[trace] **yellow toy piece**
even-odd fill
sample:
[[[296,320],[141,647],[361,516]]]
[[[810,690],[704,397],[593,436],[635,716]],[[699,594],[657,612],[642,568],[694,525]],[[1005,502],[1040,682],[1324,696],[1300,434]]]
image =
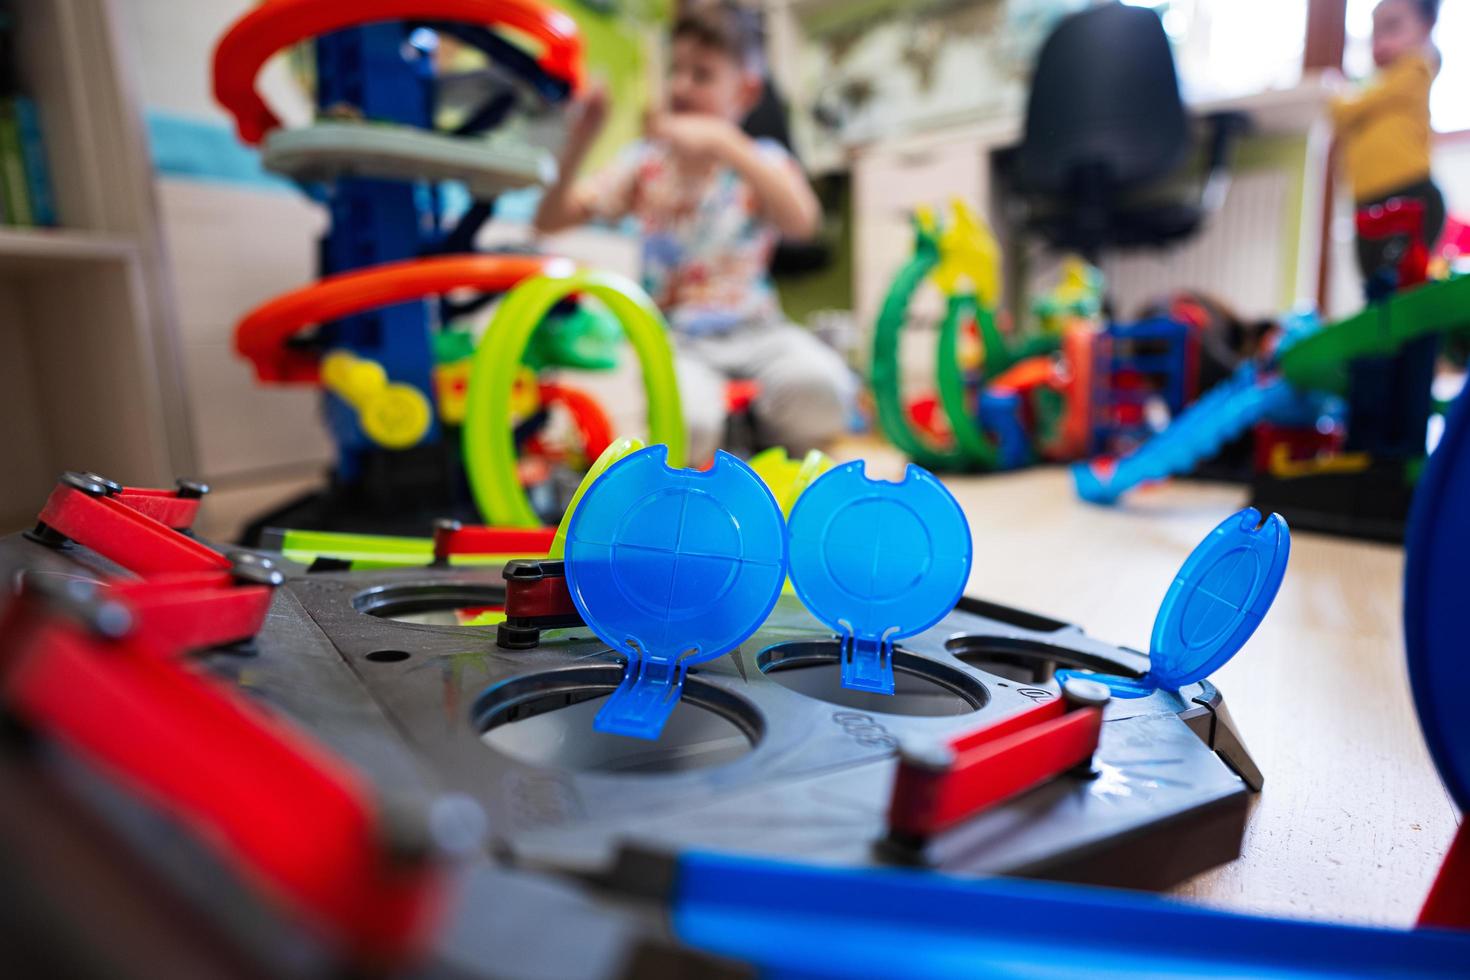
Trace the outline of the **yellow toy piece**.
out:
[[[566,539],[573,515],[583,495],[609,467],[626,456],[644,448],[644,442],[634,437],[618,437],[598,457],[582,479],[569,502],[564,514],[555,533],[548,557],[554,559],[564,558]]]
[[[458,361],[438,365],[434,370],[434,375],[440,419],[445,424],[458,426],[463,423],[467,409],[468,387],[473,359],[465,358]]]
[[[321,384],[357,411],[359,423],[364,433],[377,444],[389,449],[406,449],[418,443],[429,430],[432,423],[432,409],[425,395],[412,385],[390,381],[382,365],[344,350],[334,350],[323,357],[320,367]]]
[[[1291,478],[1313,475],[1355,473],[1366,471],[1372,463],[1370,455],[1364,452],[1343,453],[1316,457],[1311,459],[1292,460],[1289,446],[1279,444],[1273,447],[1268,466],[1270,474],[1276,477]]]
[[[819,450],[812,450],[799,460],[790,459],[784,447],[772,447],[757,454],[749,460],[749,465],[769,488],[776,499],[784,516],[788,517],[796,501],[809,485],[835,465],[831,458]]]
[[[993,309],[998,303],[1000,292],[1000,250],[995,238],[987,224],[960,198],[951,201],[952,221],[937,232],[940,259],[930,276],[947,297],[972,292],[981,306]],[[935,219],[931,209],[920,209],[919,220],[927,230],[934,229]]]
[[[511,415],[514,420],[521,421],[528,418],[537,411],[540,406],[539,381],[535,371],[528,366],[522,365],[517,370],[513,384],[510,402]]]

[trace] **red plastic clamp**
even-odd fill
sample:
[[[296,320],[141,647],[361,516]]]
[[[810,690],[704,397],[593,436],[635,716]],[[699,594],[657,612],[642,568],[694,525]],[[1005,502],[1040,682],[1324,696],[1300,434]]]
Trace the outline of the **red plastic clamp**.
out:
[[[421,948],[441,902],[440,874],[419,842],[432,840],[384,822],[357,776],[313,742],[224,683],[189,668],[181,659],[180,631],[159,629],[160,618],[130,593],[77,580],[27,579],[0,619],[0,707],[33,733],[61,744],[176,819],[216,851],[267,897],[281,903],[348,960],[377,966],[399,962]]]
[[[1017,715],[928,747],[911,745],[901,746],[899,767],[890,804],[888,822],[891,836],[899,840],[922,840],[939,833],[1007,799],[1089,761],[1099,741],[1104,706],[1110,698],[1105,685],[1073,677],[1064,684],[1062,697],[1046,701]]]
[[[434,560],[438,563],[447,563],[452,556],[492,555],[497,556],[544,556],[549,552],[557,530],[552,527],[530,528],[506,528],[477,525],[466,525],[451,519],[443,519],[435,523],[433,537]]]

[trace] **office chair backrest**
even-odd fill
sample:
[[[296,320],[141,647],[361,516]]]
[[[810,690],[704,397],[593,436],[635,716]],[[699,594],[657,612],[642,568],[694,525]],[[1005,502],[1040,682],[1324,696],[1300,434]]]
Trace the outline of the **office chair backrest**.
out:
[[[1028,103],[1024,140],[1019,156],[1019,179],[1028,190],[1045,194],[1068,194],[1084,171],[1118,191],[1161,177],[1182,164],[1189,149],[1189,133],[1170,47],[1158,15],[1151,10],[1112,2],[1065,17],[1047,38],[1039,54]]]

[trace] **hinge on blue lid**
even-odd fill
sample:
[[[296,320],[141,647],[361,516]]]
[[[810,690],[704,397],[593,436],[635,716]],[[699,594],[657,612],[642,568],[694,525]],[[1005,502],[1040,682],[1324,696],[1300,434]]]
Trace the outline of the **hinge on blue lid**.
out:
[[[684,661],[644,656],[629,660],[620,684],[594,719],[594,729],[613,734],[652,740],[658,738],[669,716],[679,702],[686,671]]]
[[[570,597],[585,622],[606,644],[628,657],[622,680],[595,720],[595,729],[627,736],[656,740],[680,699],[687,667],[734,650],[764,622],[779,597],[786,569],[784,526],[776,501],[759,477],[738,459],[720,451],[709,471],[675,470],[667,466],[667,448],[659,444],[630,454],[612,465],[586,491],[571,520],[566,538],[566,568]]]
[[[895,680],[892,666],[893,646],[887,636],[876,640],[867,636],[854,637],[849,631],[841,636],[841,676],[842,686],[849,689],[891,695],[895,693]]]
[[[894,641],[928,629],[950,612],[961,595],[971,567],[971,536],[963,511],[945,487],[929,472],[911,464],[899,483],[870,479],[861,460],[834,468],[815,481],[797,500],[788,522],[790,577],[796,592],[811,613],[839,634],[842,684],[846,688],[888,695],[895,694]]]

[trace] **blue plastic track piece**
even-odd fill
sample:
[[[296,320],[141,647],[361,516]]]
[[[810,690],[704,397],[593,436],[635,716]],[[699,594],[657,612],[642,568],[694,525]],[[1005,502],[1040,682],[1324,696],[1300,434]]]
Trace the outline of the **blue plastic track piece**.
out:
[[[1240,915],[1117,890],[1002,878],[964,880],[920,871],[825,868],[690,851],[678,857],[669,918],[678,940],[693,947],[745,962],[766,978],[1023,978],[1029,980],[1094,977],[1121,979],[1223,977],[1284,978],[1369,977],[1463,978],[1470,956],[1470,933],[1435,929],[1391,930]]]
[[[1406,564],[1403,605],[1409,676],[1420,724],[1439,773],[1462,811],[1470,812],[1470,725],[1465,721],[1464,694],[1470,684],[1470,654],[1466,642],[1466,600],[1470,595],[1470,398],[1463,392],[1451,407],[1441,441],[1430,456],[1415,492],[1406,537]]]
[[[938,479],[918,466],[908,465],[903,482],[895,483],[869,479],[860,460],[834,468],[813,483],[798,500],[789,518],[790,578],[800,599],[814,616],[838,633],[842,640],[842,684],[847,688],[891,695],[894,691],[892,641],[924,631],[952,611],[967,584],[972,560],[971,534],[962,508]]]
[[[566,572],[571,598],[587,625],[607,644],[628,657],[623,680],[594,720],[596,730],[655,740],[678,701],[688,665],[721,656],[737,647],[763,623],[778,599],[786,573],[786,544],[781,512],[769,489],[746,464],[721,451],[707,472],[670,469],[665,445],[654,445],[622,458],[586,491],[571,521],[566,542]]]
[[[1143,482],[1192,471],[1200,461],[1213,456],[1226,441],[1240,434],[1255,423],[1292,407],[1298,398],[1295,390],[1282,378],[1260,382],[1254,364],[1246,362],[1232,376],[1211,389],[1154,438],[1130,454],[1117,460],[1109,471],[1092,463],[1078,463],[1071,468],[1079,497],[1091,503],[1112,504],[1126,491]]]
[[[1225,519],[1198,544],[1177,573],[1162,602],[1154,624],[1150,650],[1150,669],[1141,679],[1057,671],[1059,682],[1074,674],[1105,683],[1117,698],[1144,697],[1158,689],[1176,691],[1208,676],[1234,656],[1255,632],[1275,599],[1286,570],[1290,549],[1290,532],[1284,519],[1277,513],[1263,520],[1255,508],[1246,508]]]

